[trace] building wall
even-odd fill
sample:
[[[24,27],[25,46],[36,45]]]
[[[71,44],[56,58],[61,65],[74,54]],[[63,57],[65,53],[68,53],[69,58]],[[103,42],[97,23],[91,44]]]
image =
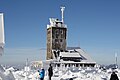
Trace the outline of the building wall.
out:
[[[52,40],[52,28],[53,27],[47,29],[47,55],[46,59],[49,60],[47,59],[52,59],[53,57],[52,56],[54,55],[51,54],[52,46],[51,44]]]
[[[65,51],[66,49],[66,28],[57,27],[53,27],[52,30],[52,49],[57,50],[61,50]]]
[[[49,27],[47,30],[47,58],[45,59],[53,59],[53,58],[52,50],[58,50],[65,51],[66,49],[66,44],[67,46],[66,41],[66,35],[67,37],[66,33],[67,35],[66,31],[67,33],[67,28],[63,27]]]

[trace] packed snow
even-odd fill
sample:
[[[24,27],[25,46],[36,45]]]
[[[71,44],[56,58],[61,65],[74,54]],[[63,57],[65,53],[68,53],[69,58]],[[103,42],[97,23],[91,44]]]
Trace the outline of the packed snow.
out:
[[[66,66],[68,67],[61,66],[63,67],[57,67],[57,66],[53,68],[53,75],[52,80],[69,80],[71,78],[74,80],[110,80],[110,76],[113,70],[113,69],[109,68],[111,69],[96,68],[90,67],[83,68],[81,67],[77,68],[73,66],[71,67]],[[39,77],[39,75],[38,70],[34,70],[30,69],[30,67],[29,66],[25,66],[23,70],[17,70],[12,67],[8,68],[7,69],[3,67],[0,64],[0,80],[40,80]],[[46,68],[45,72],[45,76],[44,80],[48,80],[48,71]],[[115,71],[119,78],[120,80],[120,70],[118,69],[114,69],[114,71]]]

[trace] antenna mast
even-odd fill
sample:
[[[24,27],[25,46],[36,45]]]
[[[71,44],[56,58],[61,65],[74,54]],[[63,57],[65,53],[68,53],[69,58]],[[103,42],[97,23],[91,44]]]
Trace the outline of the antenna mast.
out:
[[[117,66],[117,53],[115,53],[115,63]]]
[[[65,7],[61,7],[61,10],[62,22],[64,22],[64,11]]]
[[[28,59],[27,57],[26,66],[28,66]]]

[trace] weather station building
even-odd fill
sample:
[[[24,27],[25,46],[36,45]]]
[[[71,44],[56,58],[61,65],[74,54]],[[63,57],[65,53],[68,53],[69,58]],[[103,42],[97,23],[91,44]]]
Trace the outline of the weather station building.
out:
[[[65,65],[65,66],[70,65],[68,66],[73,66],[73,65],[77,67],[82,66],[80,67],[85,67],[89,66],[94,67],[96,63],[86,52],[79,47],[67,47],[67,39],[66,41],[67,35],[67,26],[64,22],[64,11],[65,7],[61,7],[61,11],[62,19],[60,20],[56,18],[50,18],[49,21],[50,19],[50,23],[51,24],[47,25],[47,54],[46,58],[47,60],[51,60],[53,64],[60,66],[61,63]]]

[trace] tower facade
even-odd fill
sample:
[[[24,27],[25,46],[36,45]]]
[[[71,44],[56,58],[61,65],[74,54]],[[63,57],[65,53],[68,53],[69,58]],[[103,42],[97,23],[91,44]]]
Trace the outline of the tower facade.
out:
[[[67,45],[66,41],[67,33],[67,27],[64,23],[63,21],[58,21],[60,20],[53,18],[48,19],[50,20],[50,25],[47,25],[47,58],[45,59],[53,59],[54,58],[53,54],[54,56],[53,51],[59,51],[57,50],[64,51],[66,50],[66,45]]]

